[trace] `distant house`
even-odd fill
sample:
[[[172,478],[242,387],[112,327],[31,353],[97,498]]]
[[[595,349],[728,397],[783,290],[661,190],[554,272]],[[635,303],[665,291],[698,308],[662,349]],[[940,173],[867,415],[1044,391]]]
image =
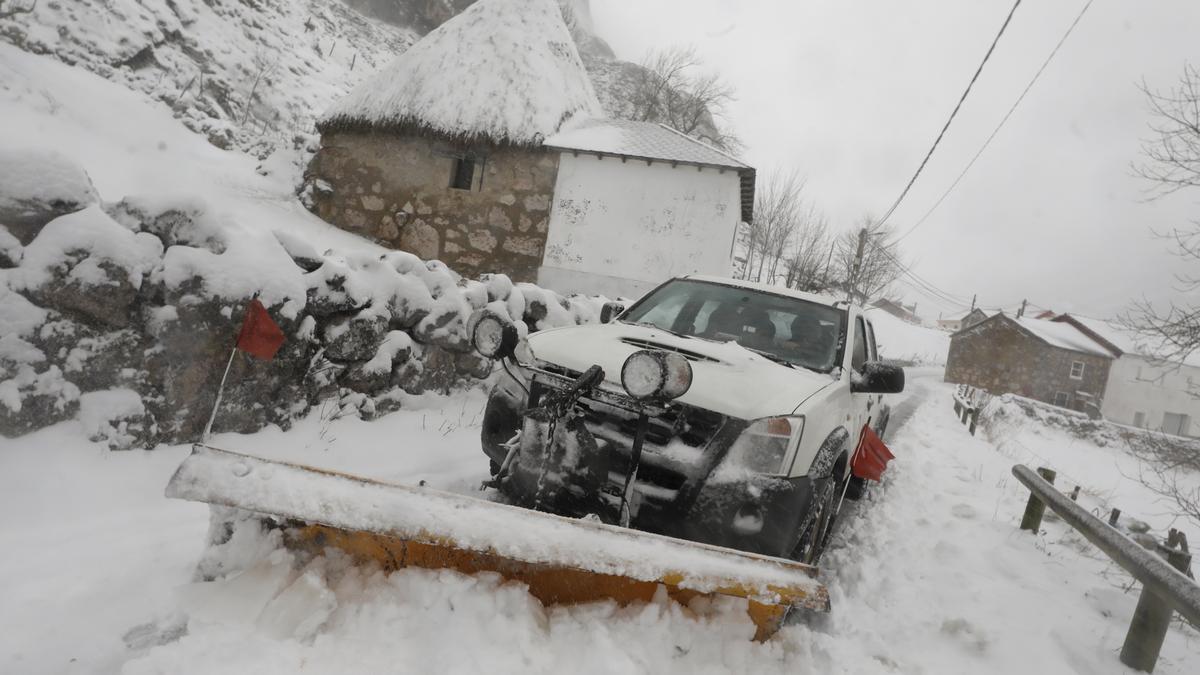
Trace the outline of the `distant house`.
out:
[[[1200,417],[1200,357],[1190,357],[1183,362],[1166,361],[1154,357],[1153,341],[1115,323],[1064,313],[1055,320],[1071,325],[1117,354],[1110,370],[1101,411],[1105,419],[1118,423],[1183,436],[1197,436],[1196,422]]]
[[[979,323],[988,318],[988,315],[982,310],[978,308],[974,308],[965,315],[948,318],[938,318],[937,323],[938,327],[951,332],[955,332]]]
[[[871,302],[872,306],[888,313],[909,323],[919,323],[920,321],[915,313],[916,305],[907,306],[898,301],[892,300],[886,298],[882,298]]]
[[[952,335],[945,374],[945,381],[973,385],[995,394],[1012,393],[1066,408],[1099,415],[1115,354],[1110,347],[1066,323],[1028,318],[1020,318],[999,313],[962,329]]]
[[[503,271],[517,281],[536,281],[560,291],[635,297],[670,275],[689,273],[728,275],[734,234],[740,221],[751,219],[755,170],[733,157],[659,124],[606,120],[556,0],[480,0],[437,28],[329,109],[318,123],[322,144],[305,174],[313,211],[328,222],[427,259],[440,259],[464,275]]]

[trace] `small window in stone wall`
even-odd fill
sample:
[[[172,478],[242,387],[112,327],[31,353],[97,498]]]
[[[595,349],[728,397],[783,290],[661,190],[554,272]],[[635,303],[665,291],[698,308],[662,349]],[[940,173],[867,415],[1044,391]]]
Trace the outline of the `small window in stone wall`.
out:
[[[454,159],[452,169],[449,187],[454,189],[465,190],[470,190],[474,181],[474,176],[475,162],[474,157],[459,157]]]
[[[1133,419],[1133,426],[1139,428],[1145,428],[1145,412],[1135,412]]]
[[[1054,405],[1065,408],[1069,407],[1070,399],[1070,393],[1060,391],[1055,393],[1054,400]]]
[[[1083,378],[1085,367],[1085,363],[1081,361],[1073,361],[1071,367],[1070,374],[1070,378],[1073,379],[1079,380]]]

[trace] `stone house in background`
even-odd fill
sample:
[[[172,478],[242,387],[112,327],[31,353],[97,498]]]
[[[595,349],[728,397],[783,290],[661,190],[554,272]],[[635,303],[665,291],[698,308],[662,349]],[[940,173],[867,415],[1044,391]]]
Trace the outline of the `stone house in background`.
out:
[[[872,306],[890,314],[902,320],[910,323],[919,324],[920,320],[916,313],[916,305],[905,305],[900,301],[892,300],[885,298],[881,298],[872,302]]]
[[[537,281],[558,291],[634,296],[672,274],[699,273],[728,275],[734,233],[739,222],[750,217],[754,185],[754,170],[723,152],[656,124],[603,120],[601,108],[556,0],[480,0],[438,27],[328,110],[318,123],[322,144],[306,172],[306,195],[315,214],[336,226],[427,259],[439,259],[464,276],[501,271],[517,281]]]
[[[1021,317],[998,313],[978,323],[962,329],[952,335],[945,373],[946,382],[971,385],[995,394],[1012,393],[1054,405],[1099,416],[1115,355],[1107,346],[1066,323]]]
[[[978,308],[974,308],[964,315],[948,318],[939,318],[936,325],[941,329],[955,332],[986,320],[988,316],[984,311]]]

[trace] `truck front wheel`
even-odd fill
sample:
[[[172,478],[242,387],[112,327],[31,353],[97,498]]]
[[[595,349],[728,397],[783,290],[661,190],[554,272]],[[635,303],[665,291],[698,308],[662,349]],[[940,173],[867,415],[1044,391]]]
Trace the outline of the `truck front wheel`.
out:
[[[810,508],[802,521],[801,534],[790,556],[794,560],[807,564],[816,564],[824,550],[835,514],[836,502],[839,493],[838,484],[832,476],[813,481],[813,497]]]

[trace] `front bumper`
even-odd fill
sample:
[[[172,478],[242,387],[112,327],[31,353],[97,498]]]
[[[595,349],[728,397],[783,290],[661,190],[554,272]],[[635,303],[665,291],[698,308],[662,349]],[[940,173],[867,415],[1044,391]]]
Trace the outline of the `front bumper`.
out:
[[[775,556],[790,554],[812,498],[811,481],[806,477],[794,478],[749,474],[738,480],[711,480],[712,474],[748,423],[703,410],[675,404],[654,410],[634,485],[633,528],[679,538]],[[604,466],[608,479],[599,481],[600,489],[582,499],[580,489],[560,491],[561,497],[546,502],[544,493],[532,495],[528,481],[506,481],[503,489],[518,503],[569,516],[582,516],[592,512],[609,522],[615,522],[628,469],[638,410],[646,410],[635,401],[605,390],[579,400],[588,431],[596,439],[595,450],[605,456],[596,464]],[[506,376],[494,389],[485,408],[481,437],[484,452],[498,466],[509,451],[503,446],[526,424],[525,411],[536,408],[543,395],[571,381],[571,373],[537,373],[526,385]]]

